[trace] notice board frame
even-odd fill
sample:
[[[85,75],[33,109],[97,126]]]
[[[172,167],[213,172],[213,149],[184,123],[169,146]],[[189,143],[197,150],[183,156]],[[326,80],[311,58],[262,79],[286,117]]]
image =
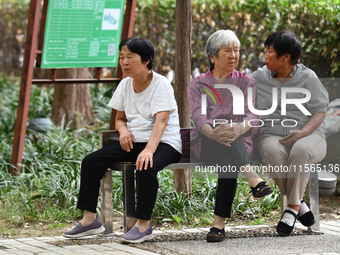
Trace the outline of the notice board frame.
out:
[[[118,47],[120,40],[122,28],[125,0],[68,0],[64,1],[56,0],[49,0],[46,17],[45,28],[44,44],[41,67],[44,68],[71,68],[94,67],[116,67],[118,64]]]
[[[24,53],[23,65],[21,73],[20,89],[15,127],[11,161],[12,166],[9,171],[13,175],[20,175],[21,165],[25,139],[31,89],[32,84],[70,84],[93,83],[119,83],[123,76],[120,68],[118,67],[116,78],[100,78],[101,67],[97,67],[95,70],[95,77],[87,79],[73,79],[71,78],[61,79],[56,78],[57,69],[50,69],[50,74],[48,79],[33,79],[33,73],[35,68],[41,68],[42,53],[45,33],[46,20],[48,4],[49,0],[44,0],[42,9],[42,0],[31,0],[30,4]],[[135,12],[137,0],[125,0],[125,8],[121,38],[121,40],[127,39],[133,35]],[[111,112],[110,130],[114,128],[115,111]]]

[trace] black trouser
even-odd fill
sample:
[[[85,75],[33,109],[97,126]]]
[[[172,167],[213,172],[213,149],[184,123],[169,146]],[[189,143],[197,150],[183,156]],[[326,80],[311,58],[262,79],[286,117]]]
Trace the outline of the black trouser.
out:
[[[206,138],[204,135],[202,141],[202,146],[200,158],[200,162],[209,162],[213,166],[219,165],[223,170],[230,169],[236,169],[236,172],[230,171],[231,172],[218,171],[218,183],[216,195],[216,200],[215,209],[214,213],[219,216],[227,218],[231,217],[231,211],[232,205],[236,191],[237,185],[237,177],[241,166],[251,163],[251,160],[243,143],[240,139],[235,140],[231,145],[231,147],[228,147],[217,142],[213,140]]]
[[[89,211],[96,213],[97,203],[99,193],[100,181],[103,177],[107,169],[111,167],[114,162],[135,162],[139,154],[145,147],[147,143],[135,143],[132,150],[129,152],[124,151],[119,144],[115,144],[107,146],[88,155],[83,159],[81,169],[81,181],[77,208]],[[171,146],[164,143],[160,143],[153,156],[153,167],[146,170],[136,171],[137,201],[136,218],[139,219],[150,220],[156,199],[158,187],[157,173],[170,163],[175,163],[179,161],[181,157],[181,154]]]

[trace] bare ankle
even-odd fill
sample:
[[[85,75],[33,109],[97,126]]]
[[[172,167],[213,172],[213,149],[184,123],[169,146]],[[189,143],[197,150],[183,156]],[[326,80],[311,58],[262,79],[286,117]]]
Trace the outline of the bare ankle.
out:
[[[217,215],[216,214],[212,225],[212,226],[217,228],[219,229],[223,229],[225,225],[225,218]]]
[[[299,205],[288,204],[288,207],[298,212],[299,212]]]
[[[135,225],[139,230],[141,232],[145,232],[150,226],[150,220],[142,220],[138,219]]]
[[[96,214],[88,211],[84,211],[84,214],[82,220],[80,221],[83,226],[87,226],[91,224],[96,218]]]

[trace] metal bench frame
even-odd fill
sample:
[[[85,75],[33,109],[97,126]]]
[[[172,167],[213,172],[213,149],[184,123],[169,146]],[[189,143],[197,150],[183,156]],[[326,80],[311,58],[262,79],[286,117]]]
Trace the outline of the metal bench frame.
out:
[[[113,170],[122,172],[123,189],[123,200],[124,222],[124,232],[126,232],[134,225],[136,221],[134,217],[135,213],[135,182],[134,178],[135,164],[130,162],[114,163],[111,168],[107,170],[101,182],[101,217],[105,230],[105,234],[113,233],[113,218],[112,187],[112,175],[111,171]],[[175,171],[178,169],[185,169],[190,176],[190,169],[192,165],[190,162],[190,129],[186,128],[181,129],[182,145],[182,157],[180,162],[171,164],[165,167],[165,169],[172,169]],[[309,192],[310,208],[316,218],[316,222],[310,229],[319,231],[319,200],[318,177],[318,173],[314,171],[310,173],[309,186]],[[102,131],[100,139],[102,148],[103,147],[113,143],[119,143],[119,133],[115,130],[110,130],[108,131]],[[281,209],[286,207],[285,199],[281,199]]]

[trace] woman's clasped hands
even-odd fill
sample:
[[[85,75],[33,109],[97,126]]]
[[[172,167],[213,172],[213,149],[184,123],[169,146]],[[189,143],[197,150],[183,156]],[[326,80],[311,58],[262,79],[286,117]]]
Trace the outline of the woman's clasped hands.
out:
[[[242,125],[238,124],[222,124],[220,125],[219,125],[215,128],[211,130],[211,134],[210,138],[216,141],[229,147],[231,147],[231,145],[238,137],[242,135],[243,128]]]

